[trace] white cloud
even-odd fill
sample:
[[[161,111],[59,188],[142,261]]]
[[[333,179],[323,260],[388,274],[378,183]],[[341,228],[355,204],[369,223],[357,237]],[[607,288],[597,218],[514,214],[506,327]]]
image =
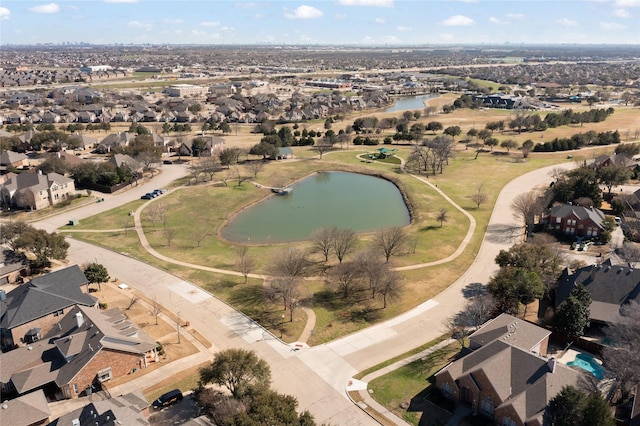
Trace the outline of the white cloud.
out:
[[[184,21],[181,19],[164,19],[163,22],[164,24],[171,25],[178,25],[183,23]]]
[[[361,6],[382,7],[394,7],[394,0],[338,0],[339,5],[352,6]]]
[[[469,26],[475,24],[474,20],[468,17],[461,15],[454,15],[443,21],[442,24],[446,26]]]
[[[612,15],[619,18],[630,18],[631,16],[629,12],[627,10],[623,9],[615,9],[612,11]]]
[[[314,7],[306,5],[302,5],[297,7],[293,13],[285,13],[285,17],[289,19],[312,19],[321,17],[324,15],[322,11]]]
[[[200,26],[209,27],[216,27],[220,25],[220,23],[216,21],[204,21],[199,24]]]
[[[112,3],[116,4],[121,3],[138,3],[139,0],[104,0],[105,3]]]
[[[11,13],[9,9],[4,7],[0,7],[0,20],[6,20],[10,19]]]
[[[614,4],[618,7],[640,7],[640,0],[616,0]]]
[[[399,43],[400,41],[400,39],[396,36],[385,36],[384,39],[385,43]]]
[[[50,4],[45,4],[29,8],[29,11],[34,13],[47,14],[54,14],[59,12],[60,8],[58,4],[54,3],[48,3]]]
[[[412,31],[412,27],[408,26],[398,26],[396,29],[397,31],[404,32]]]
[[[149,31],[153,28],[152,27],[151,23],[134,20],[135,21],[129,21],[127,24],[128,27],[131,28],[141,29]]]
[[[374,22],[378,24],[384,24],[386,23],[386,19],[384,18],[378,17],[374,19]]]
[[[623,30],[627,28],[627,26],[622,24],[611,22],[601,22],[600,25],[599,25],[601,29],[608,31],[616,31]]]
[[[520,13],[510,13],[506,15],[507,18],[512,19],[523,19],[524,17],[524,15]]]
[[[508,22],[507,21],[503,21],[500,19],[496,17],[490,17],[488,21],[494,24],[502,25],[504,24],[508,24]]]
[[[563,26],[577,26],[578,24],[578,22],[574,20],[572,20],[568,18],[564,18],[556,20],[556,23]]]
[[[345,14],[340,13],[335,15],[336,19],[340,20],[344,20],[347,19],[347,15]]]

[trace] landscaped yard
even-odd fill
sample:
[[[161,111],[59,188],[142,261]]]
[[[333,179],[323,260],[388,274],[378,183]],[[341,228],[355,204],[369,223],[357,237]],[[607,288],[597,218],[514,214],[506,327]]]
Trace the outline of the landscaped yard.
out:
[[[437,400],[437,391],[431,381],[432,376],[444,366],[455,358],[460,349],[460,345],[455,342],[424,357],[369,382],[368,387],[374,399],[399,417],[412,424],[437,425],[446,423],[450,414],[429,401]],[[424,416],[426,423],[420,423],[421,416]]]

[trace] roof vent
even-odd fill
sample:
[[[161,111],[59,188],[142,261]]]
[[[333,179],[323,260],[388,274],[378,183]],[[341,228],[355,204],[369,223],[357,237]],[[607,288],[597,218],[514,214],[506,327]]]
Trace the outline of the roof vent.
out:
[[[2,405],[2,409],[8,409],[8,403],[7,405],[6,403]]]

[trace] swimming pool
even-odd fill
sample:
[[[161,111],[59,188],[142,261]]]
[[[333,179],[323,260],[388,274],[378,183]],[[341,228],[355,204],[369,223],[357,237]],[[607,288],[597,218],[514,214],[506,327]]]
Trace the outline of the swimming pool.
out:
[[[577,354],[574,360],[566,364],[569,366],[574,366],[585,370],[589,372],[598,379],[601,380],[603,379],[605,374],[605,370],[591,355],[585,354]]]

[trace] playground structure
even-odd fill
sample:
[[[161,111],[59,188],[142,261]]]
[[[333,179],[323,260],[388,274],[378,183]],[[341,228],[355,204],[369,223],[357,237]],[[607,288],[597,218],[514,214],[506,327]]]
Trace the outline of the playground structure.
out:
[[[371,152],[367,151],[366,156],[368,159],[372,160],[376,160],[385,159],[388,157],[394,156],[397,152],[399,150],[395,149],[389,149],[385,147],[382,147],[373,152]]]

